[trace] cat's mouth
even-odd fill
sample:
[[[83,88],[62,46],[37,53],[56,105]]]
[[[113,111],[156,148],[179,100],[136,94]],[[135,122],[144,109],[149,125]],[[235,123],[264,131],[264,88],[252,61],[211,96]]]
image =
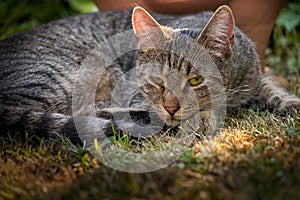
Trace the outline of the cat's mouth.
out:
[[[176,114],[172,116],[173,115],[166,115],[164,116],[165,122],[167,126],[176,126],[183,122],[187,121],[191,121],[189,120],[195,116],[194,114],[196,113],[189,113],[189,115]]]
[[[156,112],[160,118],[164,121],[166,125],[171,127],[175,126],[180,125],[180,123],[190,119],[190,118],[194,116],[195,113],[194,112],[186,113],[182,113],[182,107],[173,114],[171,114],[164,109],[164,108],[160,106],[156,106]]]

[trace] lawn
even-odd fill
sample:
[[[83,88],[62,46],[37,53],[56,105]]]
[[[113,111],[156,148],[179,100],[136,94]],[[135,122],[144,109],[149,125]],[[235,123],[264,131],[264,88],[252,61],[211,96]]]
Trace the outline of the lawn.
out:
[[[106,166],[100,162],[91,154],[80,146],[72,144],[68,139],[63,137],[55,140],[26,137],[21,137],[17,134],[0,135],[0,199],[165,199],[300,199],[300,118],[299,111],[288,115],[278,115],[265,111],[260,111],[254,106],[248,109],[242,108],[227,116],[224,126],[218,135],[211,140],[198,139],[189,146],[181,157],[167,167],[149,173],[129,173],[118,171]],[[299,12],[300,3],[296,1],[289,1],[278,20],[272,36],[267,54],[267,61],[276,71],[289,80],[289,89],[299,96],[300,48],[300,21],[284,20],[289,18],[291,14]],[[56,0],[49,4],[50,1],[13,1],[7,2],[0,2],[0,14],[0,38],[2,39],[12,34],[29,29],[50,20],[77,14],[85,11],[76,9],[76,4],[79,0],[68,1]],[[47,10],[38,12],[43,4],[47,4]]]
[[[117,171],[104,165],[79,146],[72,145],[66,137],[56,140],[39,140],[28,138],[22,139],[17,135],[13,137],[9,136],[1,137],[0,164],[1,181],[0,186],[0,199],[127,199],[300,199],[300,189],[300,118],[297,114],[290,116],[280,117],[268,112],[259,112],[254,109],[242,109],[227,117],[225,126],[213,140],[199,140],[189,147],[182,157],[167,167],[153,172],[136,174]]]

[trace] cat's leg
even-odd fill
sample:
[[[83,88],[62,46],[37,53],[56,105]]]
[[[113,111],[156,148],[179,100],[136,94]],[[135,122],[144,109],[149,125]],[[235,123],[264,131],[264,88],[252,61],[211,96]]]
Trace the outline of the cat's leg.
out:
[[[273,110],[276,112],[282,113],[291,112],[299,112],[300,106],[300,98],[290,93],[284,88],[274,79],[273,80],[273,75],[270,73],[265,73],[261,78],[259,87],[258,92],[257,101],[259,105],[263,108],[265,108]]]

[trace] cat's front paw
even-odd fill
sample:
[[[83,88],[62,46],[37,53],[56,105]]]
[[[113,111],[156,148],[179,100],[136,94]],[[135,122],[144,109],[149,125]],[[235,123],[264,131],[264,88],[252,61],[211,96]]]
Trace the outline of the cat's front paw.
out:
[[[285,98],[280,104],[278,111],[281,114],[296,114],[300,113],[300,99],[298,97],[294,96],[289,96]]]

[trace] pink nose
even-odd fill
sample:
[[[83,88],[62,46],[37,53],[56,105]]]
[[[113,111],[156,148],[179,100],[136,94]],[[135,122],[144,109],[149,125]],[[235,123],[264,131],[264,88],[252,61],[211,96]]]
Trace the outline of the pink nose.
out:
[[[173,116],[175,113],[179,108],[180,107],[164,107],[167,112],[171,115]]]

